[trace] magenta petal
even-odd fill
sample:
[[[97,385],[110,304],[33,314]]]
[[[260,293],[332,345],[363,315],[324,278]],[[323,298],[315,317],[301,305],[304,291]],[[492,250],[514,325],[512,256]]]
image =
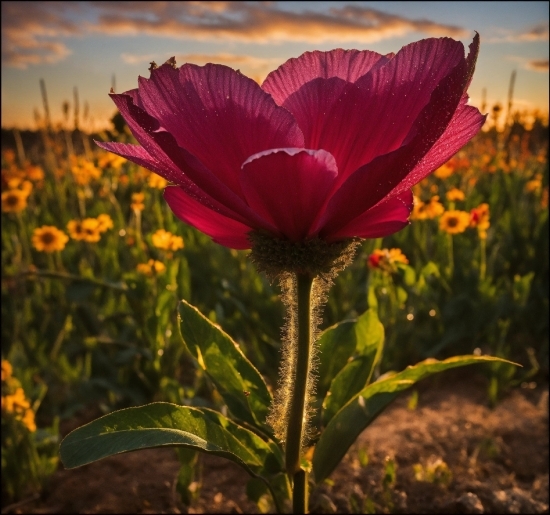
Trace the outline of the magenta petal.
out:
[[[169,159],[158,160],[151,157],[144,147],[137,145],[113,142],[103,142],[94,140],[97,145],[107,151],[111,152],[154,172],[171,182],[177,182],[181,185],[185,185],[190,184],[189,179],[181,173]]]
[[[282,105],[288,97],[310,81],[318,78],[327,79],[335,77],[352,83],[375,67],[387,62],[389,58],[372,51],[367,51],[335,49],[327,52],[316,51],[306,52],[297,58],[290,59],[268,75],[262,85],[262,89],[270,93],[278,104]]]
[[[486,119],[486,115],[481,115],[477,108],[465,105],[459,108],[444,133],[429,151],[391,193],[397,194],[411,187],[419,182],[434,170],[438,168],[445,163],[469,141],[477,134],[483,125]]]
[[[164,197],[171,209],[178,218],[201,231],[209,236],[216,242],[227,247],[237,249],[246,249],[251,247],[247,237],[252,227],[248,226],[226,217],[215,211],[205,206],[184,192],[180,187],[174,186],[168,186],[164,192]]]
[[[384,237],[394,233],[400,230],[409,224],[409,217],[413,207],[413,193],[409,190],[399,195],[395,196],[381,202],[353,220],[337,231],[331,234],[329,240],[335,240],[354,237],[367,238],[375,238]]]
[[[190,180],[208,196],[234,213],[239,221],[245,223],[251,222],[268,230],[273,230],[273,227],[265,222],[247,206],[243,199],[232,191],[198,160],[191,154],[179,146],[171,134],[160,129],[157,121],[142,109],[133,104],[131,97],[123,94],[119,95],[111,95],[134,136],[151,157],[153,161],[161,163],[167,172],[164,177],[168,180],[187,189]],[[131,156],[123,156],[133,160]]]
[[[139,95],[145,110],[159,121],[160,125],[174,136],[179,146],[191,153],[233,191],[240,195],[239,173],[241,165],[250,155],[272,148],[303,146],[303,135],[292,116],[285,110],[276,105],[272,98],[254,81],[231,68],[221,65],[208,64],[203,67],[185,63],[179,70],[166,65],[152,71],[150,79],[139,78]]]
[[[275,225],[284,236],[293,241],[299,241],[310,235],[310,229],[332,188],[337,177],[338,172],[335,160],[329,153],[323,150],[318,151],[295,148],[274,149],[251,156],[242,166],[241,180],[243,192],[250,206],[265,219]]]
[[[156,173],[170,181],[176,172],[174,171],[173,166],[170,160],[165,160],[161,162],[154,160],[147,153],[144,148],[138,145],[133,145],[121,143],[108,143],[96,141],[96,144],[102,148],[125,158]],[[213,210],[225,216],[234,220],[243,220],[243,217],[226,206],[218,202],[206,194],[190,181],[182,174],[177,175],[181,189],[195,199],[196,199],[208,209]],[[268,227],[269,225],[264,222],[260,227]]]
[[[470,66],[474,65],[476,59],[463,59],[444,80],[440,82],[431,95],[430,101],[416,120],[403,145],[392,152],[378,157],[352,174],[333,196],[320,223],[323,227],[323,233],[328,235],[336,231],[377,203],[387,196],[404,180],[402,187],[393,194],[411,187],[415,182],[406,178],[426,155],[447,129],[455,115],[461,120],[461,98],[471,75]],[[454,152],[468,140],[464,139]],[[357,196],[358,190],[365,193]],[[466,133],[472,137],[471,131]],[[474,125],[479,130],[480,125]],[[458,134],[460,130],[452,132]],[[426,171],[425,175],[433,170]]]

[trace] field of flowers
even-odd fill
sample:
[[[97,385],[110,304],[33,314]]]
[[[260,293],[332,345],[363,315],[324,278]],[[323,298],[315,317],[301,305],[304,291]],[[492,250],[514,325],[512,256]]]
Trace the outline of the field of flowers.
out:
[[[162,197],[165,179],[96,147],[88,134],[42,129],[40,139],[22,139],[19,133],[3,135],[2,172],[2,499],[4,505],[37,491],[58,465],[59,423],[94,405],[104,412],[157,400],[193,406],[220,406],[220,397],[181,343],[177,320],[177,300],[184,299],[231,335],[272,387],[276,384],[282,311],[276,287],[254,269],[246,251],[228,250],[175,218]],[[538,119],[529,130],[519,119],[497,131],[497,109],[489,127],[441,168],[414,188],[415,203],[410,226],[389,238],[363,241],[352,265],[341,273],[330,293],[322,328],[360,315],[368,309],[375,309],[385,329],[386,344],[378,373],[401,368],[429,357],[442,358],[459,354],[490,354],[522,363],[522,369],[498,362],[482,370],[489,375],[488,399],[495,404],[504,390],[515,387],[527,388],[548,376],[548,127]],[[131,136],[123,124],[109,134],[98,134],[94,138],[131,142]]]

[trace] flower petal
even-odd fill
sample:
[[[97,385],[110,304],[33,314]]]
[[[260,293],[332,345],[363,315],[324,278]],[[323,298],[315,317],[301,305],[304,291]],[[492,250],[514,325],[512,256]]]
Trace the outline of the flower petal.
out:
[[[418,183],[430,173],[444,164],[469,141],[477,134],[485,122],[487,115],[481,115],[478,109],[472,106],[463,105],[458,109],[446,130],[440,138],[414,168],[390,194],[398,194]]]
[[[185,188],[189,187],[189,181],[191,181],[208,196],[235,214],[237,220],[243,223],[253,223],[268,230],[274,229],[251,210],[246,204],[243,199],[231,190],[221,181],[194,156],[179,146],[172,135],[159,127],[158,121],[133,103],[132,97],[124,94],[112,94],[111,96],[136,139],[144,148],[154,162],[163,163],[164,173],[160,174],[168,180]],[[118,154],[140,164],[135,157],[129,154]],[[161,170],[159,166],[159,174]]]
[[[463,112],[465,106],[460,103],[464,90],[470,79],[475,58],[470,58],[459,63],[450,74],[441,81],[432,93],[429,103],[419,115],[401,147],[368,163],[354,172],[336,192],[330,201],[323,217],[317,225],[324,225],[322,233],[326,235],[336,231],[390,194],[405,190],[415,184],[420,173],[411,175],[411,180],[406,180],[409,175],[448,129],[453,137],[447,143],[454,153],[472,137],[481,125],[475,120],[472,130],[460,131],[454,126],[472,122],[471,114],[465,120]],[[423,169],[424,176],[434,170]],[[455,136],[457,145],[450,145]],[[402,182],[399,190],[392,191]],[[356,195],[359,190],[364,195]]]
[[[303,136],[294,119],[286,110],[279,107],[253,80],[226,66],[210,64],[201,67],[187,63],[178,69],[166,64],[152,71],[150,79],[139,77],[139,95],[145,110],[159,121],[160,125],[174,136],[179,146],[190,152],[234,192],[240,195],[239,171],[242,164],[250,155],[272,148],[303,146]]]
[[[244,194],[249,204],[258,214],[277,227],[284,236],[294,241],[302,240],[309,235],[311,226],[332,188],[338,174],[336,163],[332,155],[322,149],[318,151],[294,148],[274,149],[253,155],[242,165],[241,181]]]
[[[353,82],[370,71],[375,66],[379,66],[387,62],[389,57],[394,55],[384,56],[372,51],[367,51],[335,49],[327,52],[316,51],[306,52],[297,58],[292,58],[287,61],[276,70],[268,74],[262,85],[262,89],[270,93],[278,105],[283,105],[286,99],[301,88],[305,84],[317,78],[328,79],[335,77],[339,78],[346,82]]]
[[[412,191],[409,190],[401,194],[383,201],[368,210],[356,218],[334,233],[330,235],[329,241],[333,241],[341,239],[354,237],[367,238],[375,238],[384,237],[394,233],[400,230],[409,224],[409,217],[413,207],[413,198]]]
[[[247,237],[252,227],[248,226],[226,217],[215,211],[206,207],[200,202],[188,195],[182,188],[175,186],[168,186],[164,192],[164,197],[171,209],[178,218],[201,231],[209,236],[216,242],[227,247],[237,249],[246,249],[251,247]]]
[[[330,107],[319,103],[324,109],[324,116],[320,118],[322,125],[317,131],[318,135],[314,142],[306,139],[305,145],[311,148],[323,148],[335,156],[340,172],[339,180],[340,184],[361,166],[368,163],[378,156],[393,151],[401,146],[422,110],[428,103],[435,88],[459,63],[464,62],[464,48],[461,42],[446,38],[424,40],[405,46],[388,63],[374,69],[343,89],[339,98],[332,100]],[[303,125],[308,122],[295,112],[296,97],[305,96],[309,83],[285,102],[284,107],[291,111],[305,134],[311,133]],[[315,105],[309,105],[308,109],[315,113]],[[318,119],[312,116],[313,124]]]

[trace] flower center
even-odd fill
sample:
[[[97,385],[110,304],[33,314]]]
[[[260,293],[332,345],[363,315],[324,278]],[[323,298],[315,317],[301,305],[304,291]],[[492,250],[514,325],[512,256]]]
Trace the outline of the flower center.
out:
[[[249,239],[252,244],[251,258],[259,270],[265,272],[271,280],[286,272],[309,274],[313,277],[324,275],[333,277],[350,263],[353,258],[356,249],[360,242],[360,238],[351,238],[331,243],[321,239],[316,238],[295,242],[283,239],[275,238],[271,235],[258,231],[252,231],[249,235]]]

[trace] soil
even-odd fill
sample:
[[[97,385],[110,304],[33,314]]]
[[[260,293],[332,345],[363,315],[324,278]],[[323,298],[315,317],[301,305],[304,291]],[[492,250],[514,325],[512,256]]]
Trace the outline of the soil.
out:
[[[327,482],[312,491],[310,508],[313,513],[548,513],[549,493],[548,386],[530,384],[510,391],[492,410],[487,404],[487,381],[481,376],[466,376],[448,372],[437,378],[426,381],[419,386],[417,406],[412,407],[410,391],[401,396],[362,434]],[[1,513],[259,513],[259,507],[245,496],[248,475],[236,465],[224,459],[202,455],[200,464],[202,471],[196,497],[188,507],[182,503],[174,488],[179,465],[173,449],[164,448],[141,451],[112,457],[75,470],[57,470],[40,498],[4,508]],[[79,420],[65,426],[65,432],[84,421]]]

